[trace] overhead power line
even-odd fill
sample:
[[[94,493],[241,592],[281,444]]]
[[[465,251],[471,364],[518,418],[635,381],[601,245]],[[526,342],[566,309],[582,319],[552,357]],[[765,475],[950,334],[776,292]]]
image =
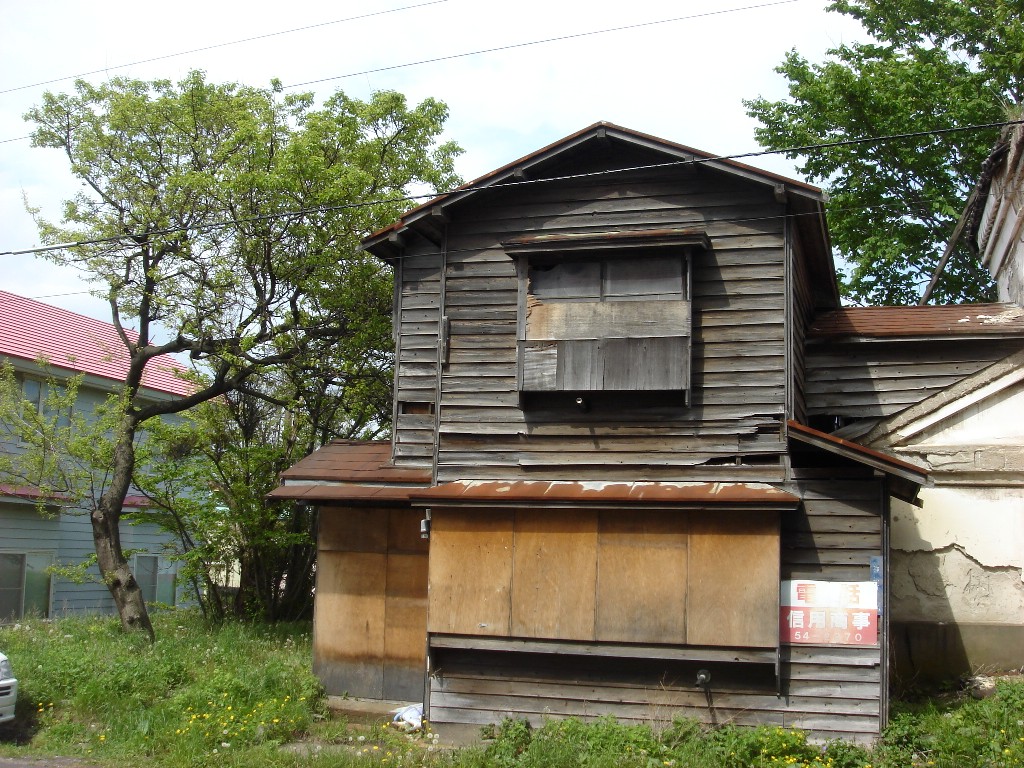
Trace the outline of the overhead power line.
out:
[[[777,154],[802,154],[822,149],[942,135],[953,133],[1000,128],[1009,125],[1024,124],[1024,119],[1007,121],[843,140],[776,149],[761,150],[702,158],[694,158],[583,173],[505,182],[499,185],[501,189],[615,175],[646,170],[697,165]],[[253,223],[317,212],[322,213],[428,199],[446,195],[496,188],[492,185],[482,184],[476,186],[466,185],[451,190],[326,206],[318,206],[249,217],[233,218],[195,227],[193,231],[209,231],[238,224]],[[174,227],[143,233],[125,234],[18,250],[0,251],[0,256],[34,254],[78,247],[172,234],[184,231],[183,227]]]
[[[365,75],[479,55],[557,42],[654,26],[707,17],[753,10],[797,2],[800,0],[773,0],[775,1],[727,9],[704,12],[677,17],[564,35],[548,38],[447,55],[394,65],[385,66],[286,85],[288,89],[298,88],[330,81]]]
[[[333,20],[254,36],[237,40],[220,43],[125,63],[109,66],[99,69],[59,77],[52,79],[0,90],[0,94],[4,94],[55,83],[99,73],[133,66],[241,44],[352,21],[405,11],[446,2],[448,0],[428,0],[420,3]]]
[[[683,16],[565,35],[424,59],[400,64],[389,65],[282,86],[289,90],[326,82],[485,54],[630,30],[707,17],[761,9],[801,1],[797,0],[773,0],[764,3],[692,14]],[[0,91],[0,95],[11,92],[123,67],[165,59],[220,47],[232,45],[360,18],[411,9],[442,2],[448,0],[433,0],[425,3],[313,25],[205,47],[87,72]],[[30,139],[31,135],[0,140],[0,144]]]

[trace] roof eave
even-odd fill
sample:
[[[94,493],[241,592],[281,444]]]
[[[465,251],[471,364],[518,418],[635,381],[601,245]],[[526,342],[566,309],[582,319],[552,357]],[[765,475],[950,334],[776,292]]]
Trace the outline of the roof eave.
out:
[[[790,439],[818,448],[881,472],[897,481],[898,490],[912,486],[916,496],[916,488],[930,485],[929,472],[925,469],[851,441],[813,429],[790,419],[787,423],[787,432]]]
[[[511,186],[533,167],[590,140],[613,138],[669,155],[683,161],[697,161],[706,166],[752,181],[776,187],[817,204],[823,221],[825,193],[819,188],[801,181],[763,170],[732,160],[718,157],[694,148],[635,131],[607,122],[598,122],[467,183],[451,192],[440,195],[408,211],[396,222],[371,234],[362,241],[360,248],[388,261],[394,258],[395,236],[399,237],[437,206],[447,207],[483,190],[492,188],[506,182]]]

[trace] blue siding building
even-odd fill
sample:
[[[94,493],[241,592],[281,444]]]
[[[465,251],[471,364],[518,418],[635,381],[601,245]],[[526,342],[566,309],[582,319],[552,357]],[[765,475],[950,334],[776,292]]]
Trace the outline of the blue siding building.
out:
[[[88,568],[86,580],[80,582],[54,573],[54,567],[81,565],[95,552],[88,510],[55,506],[39,509],[39,491],[31,486],[0,478],[0,624],[31,616],[54,617],[71,614],[116,612],[115,605],[94,564]],[[8,363],[13,369],[24,399],[41,409],[46,407],[46,383],[82,375],[74,408],[88,414],[116,388],[128,364],[115,326],[0,290],[0,363]],[[176,541],[153,524],[131,519],[146,501],[141,496],[127,498],[120,530],[124,550],[134,551],[132,567],[147,602],[174,604],[178,598]],[[143,395],[157,400],[187,394],[189,385],[176,374],[184,370],[174,359],[155,359],[143,382]],[[0,453],[17,453],[25,448],[9,430],[0,436]]]

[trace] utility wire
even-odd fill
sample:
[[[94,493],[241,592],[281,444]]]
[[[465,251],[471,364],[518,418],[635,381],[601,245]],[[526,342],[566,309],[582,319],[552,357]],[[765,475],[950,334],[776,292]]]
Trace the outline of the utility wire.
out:
[[[451,60],[473,56],[581,38],[648,27],[658,25],[745,11],[755,10],[800,1],[798,0],[776,0],[770,2],[740,7],[699,13],[678,17],[565,35],[442,56],[394,65],[386,66],[307,81],[288,85],[283,87],[290,89],[341,79]]]
[[[624,173],[704,164],[777,154],[800,154],[823,149],[963,132],[999,128],[1010,125],[1024,124],[1024,119],[929,130],[804,145],[779,149],[771,149],[680,160],[590,172],[516,181],[504,181],[499,184],[464,185],[448,191],[419,194],[326,206],[317,206],[242,218],[233,218],[194,227],[194,231],[203,232],[239,224],[253,223],[317,212],[324,213],[434,198],[489,189],[507,189],[516,187],[609,176]],[[172,227],[148,232],[118,235],[18,250],[0,251],[0,256],[33,254],[84,246],[143,239],[186,231],[181,227]]]
[[[405,11],[446,2],[448,0],[429,0],[417,4],[368,13],[304,26],[206,46],[188,50],[115,65],[71,75],[67,75],[49,80],[8,88],[0,90],[0,95],[108,71],[114,69],[120,69],[141,64],[149,63],[201,52],[313,29],[351,21]]]
[[[336,80],[417,66],[432,63],[574,39],[611,33],[719,15],[760,9],[784,4],[795,3],[801,0],[775,0],[766,3],[699,13],[683,16],[566,35],[472,51],[386,66],[296,83],[282,86],[288,90]],[[132,63],[139,64],[263,38],[335,23],[439,3],[448,0],[434,0],[426,3],[330,22],[265,35],[154,58]],[[1,94],[104,71],[93,71],[0,91]],[[0,144],[29,139],[31,135],[0,140]],[[127,67],[133,64],[123,64],[111,68]]]

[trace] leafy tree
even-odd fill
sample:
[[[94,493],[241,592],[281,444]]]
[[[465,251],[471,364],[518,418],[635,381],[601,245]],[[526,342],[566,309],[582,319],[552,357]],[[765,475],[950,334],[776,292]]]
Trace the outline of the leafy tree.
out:
[[[269,621],[294,620],[308,616],[312,609],[316,523],[315,509],[297,503],[267,500],[280,472],[324,442],[335,437],[367,439],[377,436],[385,429],[391,405],[389,365],[380,360],[378,382],[360,375],[359,386],[347,387],[332,373],[348,362],[336,354],[337,366],[325,365],[318,371],[283,370],[250,381],[246,391],[235,391],[194,408],[175,424],[159,422],[150,427],[148,471],[137,482],[154,503],[145,516],[177,536],[185,565],[180,573],[191,582],[205,616],[219,620],[230,614]],[[237,589],[227,589],[225,575],[237,575]],[[378,401],[388,412],[373,407]],[[359,365],[373,365],[373,361],[362,360]]]
[[[1024,95],[1024,18],[1019,0],[836,0],[829,9],[860,20],[873,42],[842,45],[829,51],[826,62],[814,65],[793,50],[776,70],[789,80],[789,98],[778,101],[757,98],[745,102],[749,114],[762,122],[755,134],[762,145],[774,149],[868,138],[864,143],[786,153],[801,160],[800,171],[829,189],[828,213],[834,246],[850,270],[843,292],[860,304],[915,304],[932,274],[985,161],[998,135],[998,129],[941,133],[937,130],[1005,121],[1006,106],[1020,104]],[[937,302],[990,301],[994,295],[990,277],[965,245],[959,246],[932,295]],[[875,137],[911,133],[919,136],[872,142]]]
[[[444,105],[429,99],[412,108],[399,93],[381,92],[365,103],[338,93],[316,109],[311,94],[282,96],[279,90],[209,83],[199,71],[179,82],[115,79],[97,87],[79,80],[73,94],[49,94],[25,118],[35,124],[33,145],[62,149],[85,190],[66,203],[60,226],[36,217],[45,243],[82,243],[50,252],[52,261],[83,270],[106,298],[129,359],[112,440],[110,479],[91,517],[100,571],[116,602],[124,627],[153,631],[142,597],[117,538],[122,505],[136,468],[136,434],[151,420],[184,411],[233,391],[260,394],[249,381],[286,363],[298,370],[316,370],[323,350],[340,341],[353,357],[337,371],[344,387],[363,387],[360,354],[380,355],[379,333],[365,333],[365,312],[352,313],[352,305],[383,306],[381,267],[355,249],[361,236],[396,217],[406,205],[399,199],[411,184],[442,189],[456,183],[452,162],[458,147],[435,143],[448,113]],[[187,355],[207,373],[191,395],[175,400],[144,402],[138,396],[143,373],[155,356],[167,353]],[[137,327],[137,340],[124,330],[129,322]],[[368,205],[383,198],[394,202]]]

